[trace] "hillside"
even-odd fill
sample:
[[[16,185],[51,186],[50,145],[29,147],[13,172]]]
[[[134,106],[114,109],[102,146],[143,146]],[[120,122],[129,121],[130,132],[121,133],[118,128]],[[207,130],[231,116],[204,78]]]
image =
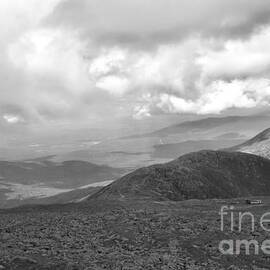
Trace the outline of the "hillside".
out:
[[[54,162],[47,160],[32,160],[28,161],[19,161],[15,162],[11,161],[0,161],[0,182],[9,183],[13,183],[27,185],[43,184],[47,186],[59,188],[75,188],[84,185],[94,183],[99,181],[112,180],[120,176],[123,172],[123,170],[114,168],[108,166],[98,165],[83,161],[75,160],[60,162]]]
[[[183,155],[188,153],[193,152],[199,151],[207,149],[212,150],[216,150],[229,147],[234,144],[241,143],[243,142],[243,140],[229,139],[216,139],[214,140],[190,140],[178,143],[164,144],[162,144],[154,145],[154,151],[152,155],[153,157],[173,159],[174,159],[180,156],[178,155]]]
[[[97,190],[97,187],[102,186],[109,181],[117,179],[124,174],[124,170],[82,161],[76,161],[54,162],[50,161],[45,158],[32,160],[11,162],[13,161],[0,161],[0,208],[7,208],[25,204],[37,204],[60,203],[65,203],[74,200],[79,200]]]
[[[45,205],[60,204],[64,204],[73,202],[76,203],[81,202],[85,200],[90,196],[102,188],[102,181],[100,185],[101,186],[89,186],[91,187],[73,189],[69,191],[62,191],[56,194],[57,195],[47,196],[38,196],[34,194],[31,195],[33,196],[25,197],[21,197],[17,196],[17,197],[10,198],[5,195],[5,193],[1,194],[0,201],[0,209],[4,209],[11,208],[28,205]],[[9,193],[7,194],[11,194],[13,193]]]
[[[228,150],[233,151],[238,151],[242,152],[255,154],[266,158],[270,158],[270,128],[268,128],[251,139],[241,144],[234,147],[228,149]]]
[[[199,152],[191,153],[183,156],[168,163],[155,165],[139,169],[123,177],[106,187],[105,187],[89,198],[120,198],[125,199],[143,197],[160,200],[185,200],[187,199],[226,198],[257,195],[270,195],[270,161],[258,156],[243,153],[233,152],[234,153],[219,151],[201,151]]]
[[[218,214],[222,206],[234,203],[237,207],[237,211],[253,213],[256,221],[270,209],[270,197],[260,197],[264,204],[260,206],[252,206],[245,204],[245,199],[211,200],[192,200],[176,202],[168,201],[161,202],[145,200],[122,201],[98,200],[89,202],[65,205],[29,206],[6,210],[0,210],[1,243],[0,248],[0,264],[2,269],[64,270],[71,269],[77,270],[94,269],[121,270],[125,269],[134,270],[162,270],[166,269],[189,270],[214,270],[229,269],[238,270],[249,269],[258,270],[269,269],[269,257],[260,252],[258,256],[254,254],[253,248],[250,255],[244,256],[244,248],[241,255],[223,256],[218,248],[220,241],[229,237],[233,240],[240,239],[254,239],[260,243],[265,239],[269,239],[269,233],[259,226],[255,226],[255,232],[251,231],[249,218],[243,218],[243,231],[230,233],[229,223],[222,233],[220,229],[220,219]]]
[[[248,131],[252,131],[257,130],[263,127],[266,128],[269,124],[270,117],[267,115],[263,115],[257,114],[259,115],[239,116],[215,117],[204,118],[199,120],[191,121],[187,121],[158,130],[149,133],[130,136],[124,138],[132,138],[155,137],[164,137],[175,134],[200,132],[207,132],[212,129],[213,136],[216,132],[218,136],[228,132],[234,132],[235,135],[237,132]],[[251,120],[255,124],[250,125]]]

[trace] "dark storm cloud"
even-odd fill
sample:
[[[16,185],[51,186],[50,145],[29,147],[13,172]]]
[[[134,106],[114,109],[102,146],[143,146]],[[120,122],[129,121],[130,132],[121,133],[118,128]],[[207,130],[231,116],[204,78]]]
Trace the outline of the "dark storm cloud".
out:
[[[153,45],[168,43],[183,39],[185,37],[198,34],[210,37],[231,38],[241,38],[246,37],[258,28],[268,23],[270,19],[270,6],[268,0],[251,1],[249,0],[203,0],[180,0],[112,0],[66,0],[58,5],[52,14],[46,20],[47,24],[56,26],[69,27],[80,30],[83,36],[101,44],[112,45],[124,45],[146,47]]]

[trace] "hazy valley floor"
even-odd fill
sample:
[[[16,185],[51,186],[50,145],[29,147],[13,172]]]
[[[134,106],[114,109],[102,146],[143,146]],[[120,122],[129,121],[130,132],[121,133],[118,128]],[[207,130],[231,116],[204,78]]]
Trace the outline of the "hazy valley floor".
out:
[[[224,239],[255,239],[260,243],[265,239],[269,238],[269,234],[256,225],[254,233],[251,230],[249,220],[246,220],[241,233],[229,231],[229,227],[224,232],[220,232],[220,219],[219,212],[222,205],[234,204],[236,211],[251,211],[257,218],[269,210],[270,198],[263,198],[264,205],[250,206],[245,204],[244,199],[224,200],[193,200],[181,202],[154,202],[144,201],[138,202],[100,201],[60,206],[37,206],[0,211],[0,269],[89,269],[93,270],[110,269],[114,270],[127,269],[141,270],[190,269],[269,269],[270,257],[263,254],[247,256],[243,255],[236,256],[222,255],[218,249],[219,242]]]

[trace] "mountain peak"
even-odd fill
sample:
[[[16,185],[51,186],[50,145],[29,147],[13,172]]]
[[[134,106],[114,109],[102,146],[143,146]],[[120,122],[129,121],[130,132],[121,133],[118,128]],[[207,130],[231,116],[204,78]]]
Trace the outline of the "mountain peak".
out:
[[[260,133],[250,140],[250,141],[255,142],[259,142],[263,141],[268,140],[270,139],[270,128],[269,128],[265,130]]]
[[[250,153],[261,156],[266,158],[270,158],[270,128],[268,128],[249,140],[239,145],[237,145],[231,148],[227,149],[229,151],[237,151],[241,152]]]

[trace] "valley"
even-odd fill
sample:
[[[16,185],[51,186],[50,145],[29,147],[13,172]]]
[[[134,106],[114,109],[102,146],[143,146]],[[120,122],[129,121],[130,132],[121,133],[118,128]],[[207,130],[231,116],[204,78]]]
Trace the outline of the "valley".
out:
[[[67,203],[77,199],[81,199],[87,195],[87,190],[90,195],[92,189],[94,190],[107,184],[123,175],[127,171],[123,169],[114,168],[107,166],[98,165],[83,161],[74,161],[56,162],[50,161],[51,156],[40,159],[20,161],[0,161],[0,208],[9,208],[25,204],[63,203]]]

